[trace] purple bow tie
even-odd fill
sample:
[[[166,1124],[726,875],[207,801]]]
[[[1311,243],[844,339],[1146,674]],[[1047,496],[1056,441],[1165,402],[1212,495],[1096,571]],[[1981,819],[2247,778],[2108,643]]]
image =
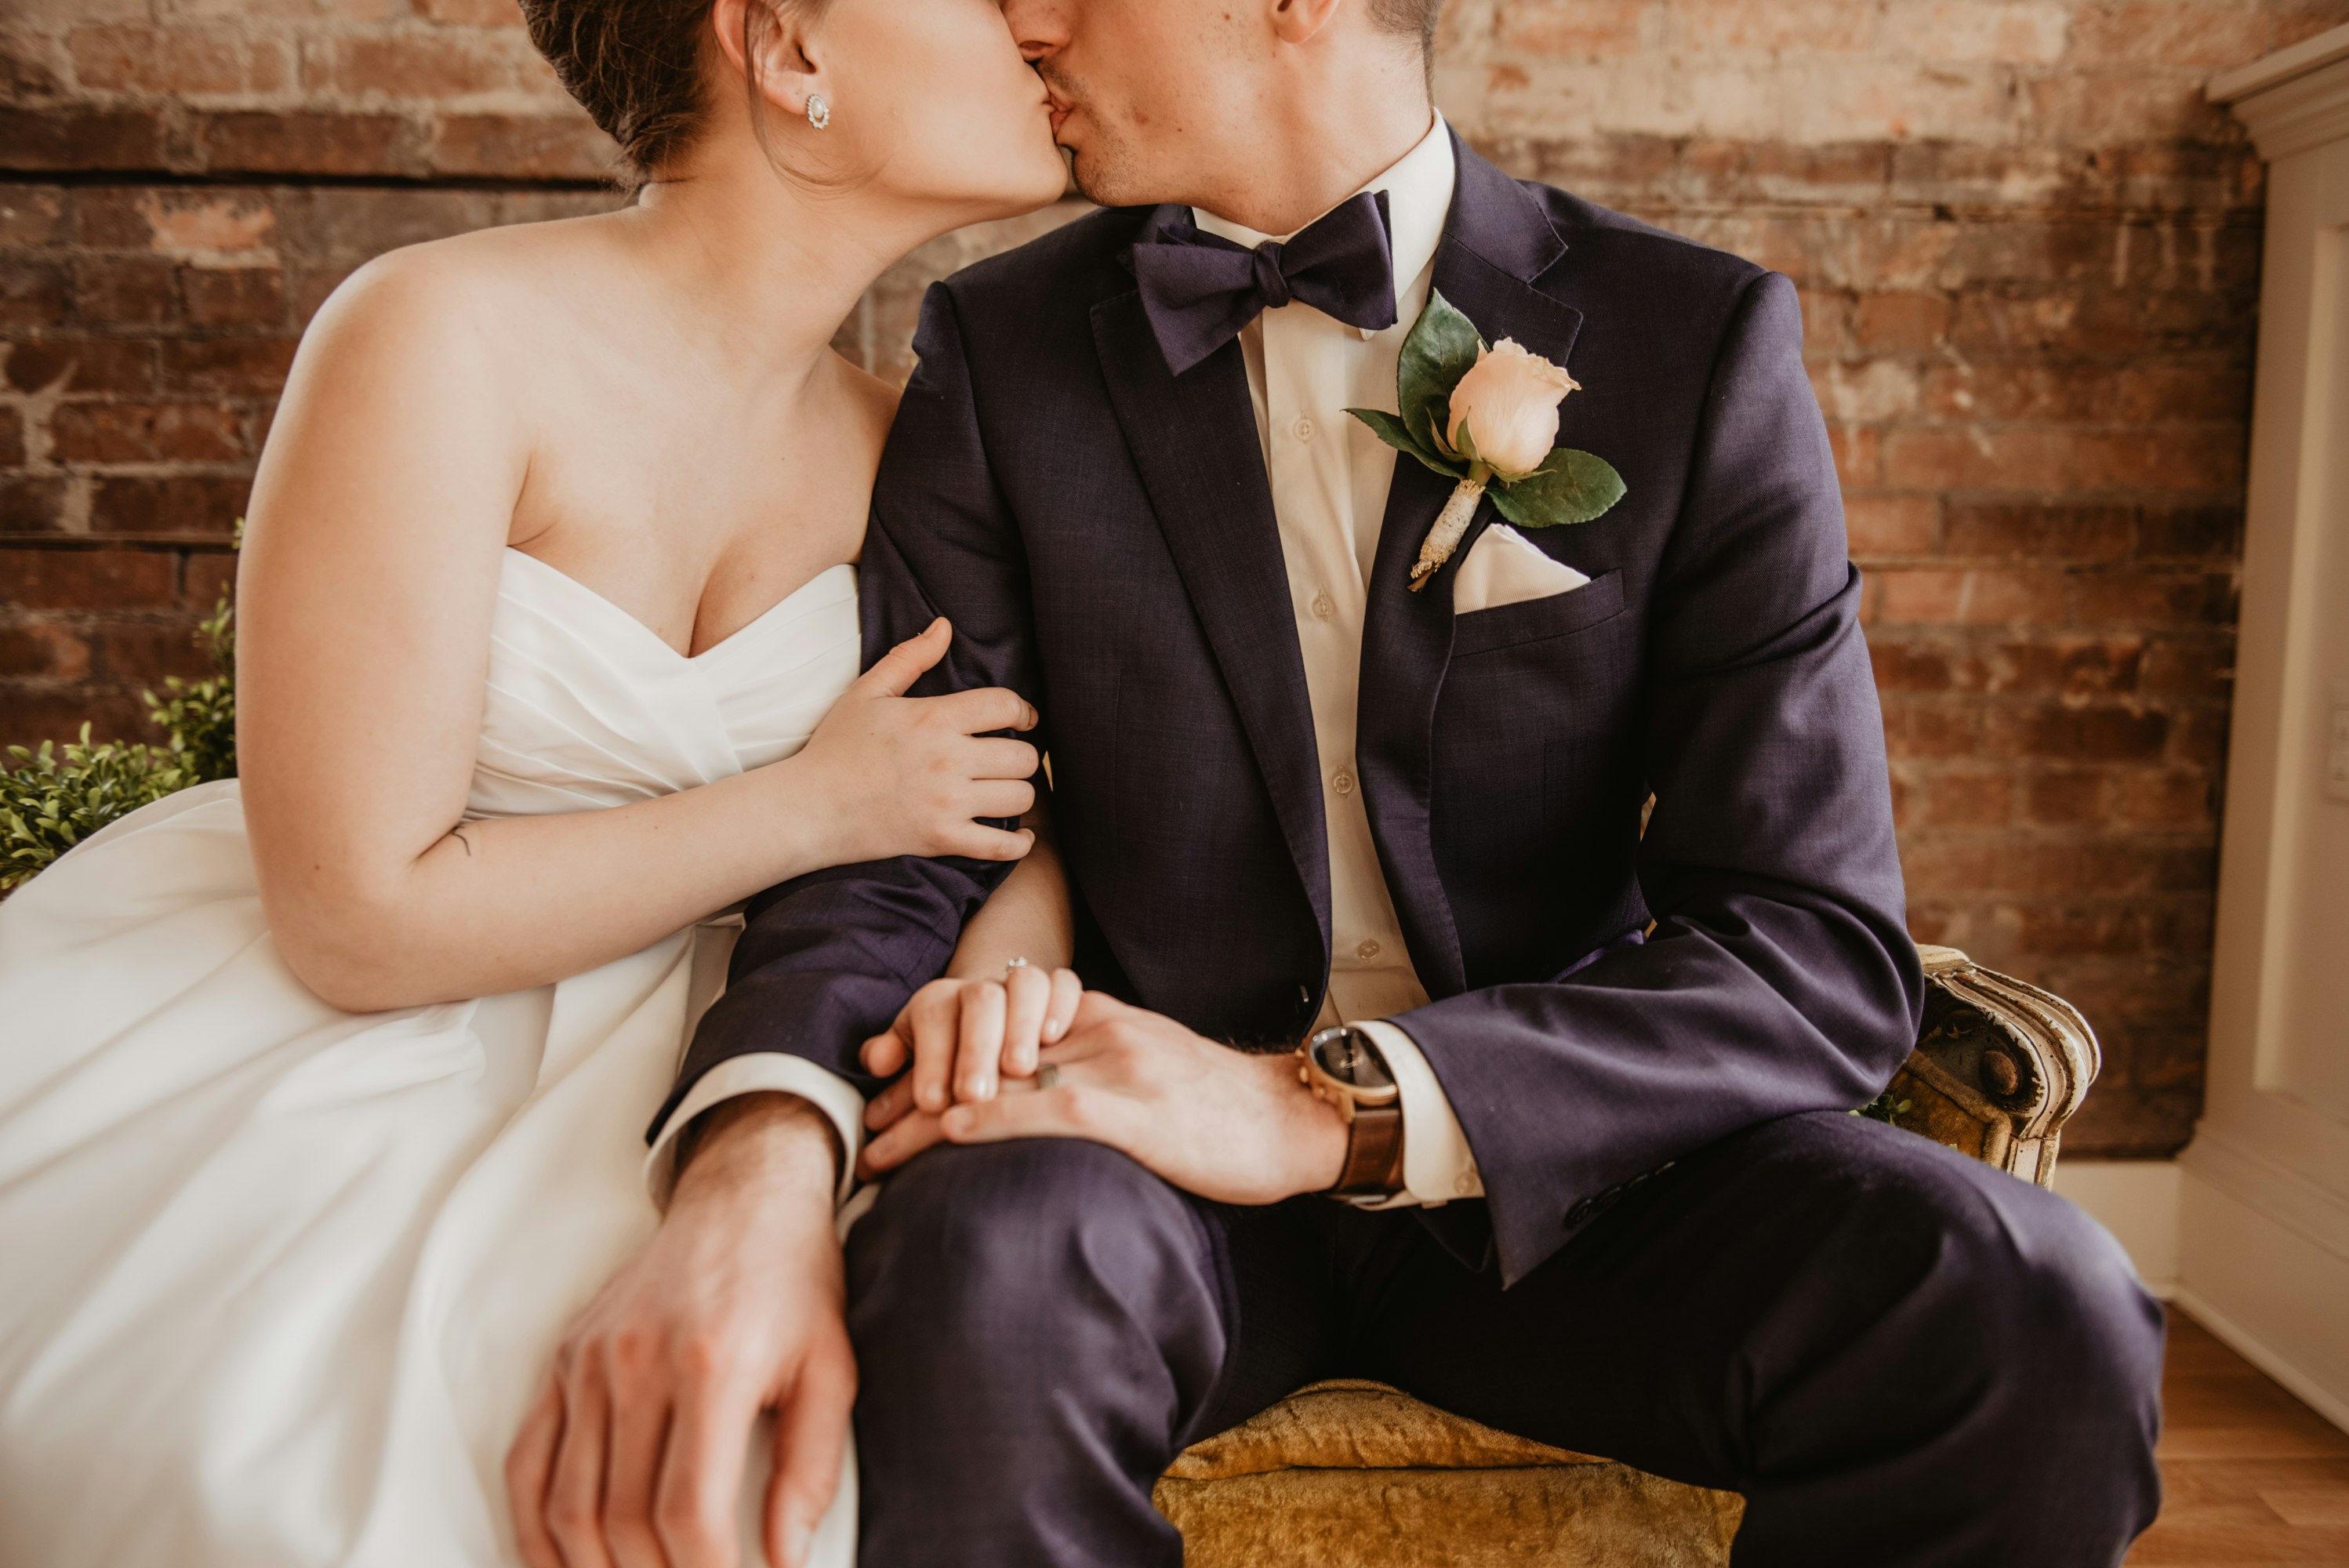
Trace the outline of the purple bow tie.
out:
[[[1179,377],[1230,341],[1262,311],[1300,302],[1356,327],[1377,331],[1396,323],[1387,197],[1381,191],[1356,195],[1285,242],[1267,241],[1251,251],[1181,221],[1166,223],[1151,241],[1134,245],[1131,258],[1147,315],[1171,370]]]

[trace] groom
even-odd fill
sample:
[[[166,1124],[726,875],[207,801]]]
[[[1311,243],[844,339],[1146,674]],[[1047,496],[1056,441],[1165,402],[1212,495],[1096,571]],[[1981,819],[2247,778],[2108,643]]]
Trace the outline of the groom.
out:
[[[876,1089],[854,1054],[944,963],[1002,867],[907,859],[812,875],[763,898],[655,1130],[681,1173],[655,1246],[616,1282],[566,1355],[610,1376],[576,1380],[551,1506],[573,1566],[718,1561],[750,1416],[781,1409],[776,1536],[796,1553],[826,1499],[854,1386],[865,1563],[887,1567],[1174,1563],[1181,1549],[1149,1490],[1178,1450],[1321,1375],[1372,1377],[1509,1431],[1746,1496],[1741,1564],[2111,1564],[2152,1516],[2159,1317],[2110,1239],[2059,1199],[1846,1110],[1880,1090],[1914,1040],[1922,982],[1907,934],[1876,702],[1827,440],[1800,360],[1800,311],[1786,278],[1495,171],[1434,118],[1424,84],[1438,0],[1005,0],[1096,214],[931,290],[862,563],[868,651],[949,615],[957,634],[942,686],[1009,685],[1040,707],[1091,995],[1047,1088],[898,1124],[871,1151],[896,1170],[840,1255],[829,1215]],[[1450,482],[1381,446],[1345,408],[1392,406],[1400,345],[1431,294],[1573,374],[1559,440],[1610,460],[1629,495],[1600,520],[1509,537],[1485,510],[1425,593],[1405,583]],[[1308,1090],[1287,1050],[1311,1037],[1354,1122]]]

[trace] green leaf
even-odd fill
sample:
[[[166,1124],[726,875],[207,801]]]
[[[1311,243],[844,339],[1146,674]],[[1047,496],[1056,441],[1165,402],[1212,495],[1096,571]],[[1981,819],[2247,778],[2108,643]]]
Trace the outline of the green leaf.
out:
[[[1473,324],[1436,291],[1431,289],[1430,301],[1404,341],[1399,360],[1397,378],[1399,407],[1405,423],[1426,453],[1440,454],[1444,450],[1437,433],[1448,414],[1451,391],[1476,360],[1484,343]]]
[[[1507,521],[1520,528],[1539,528],[1588,521],[1609,511],[1628,490],[1619,472],[1604,459],[1588,452],[1562,448],[1554,451],[1538,470],[1516,482],[1494,484],[1488,491],[1496,510]]]
[[[1465,471],[1462,467],[1423,448],[1397,416],[1373,409],[1348,408],[1347,412],[1361,419],[1385,443],[1415,459],[1428,468],[1449,478],[1458,479]]]

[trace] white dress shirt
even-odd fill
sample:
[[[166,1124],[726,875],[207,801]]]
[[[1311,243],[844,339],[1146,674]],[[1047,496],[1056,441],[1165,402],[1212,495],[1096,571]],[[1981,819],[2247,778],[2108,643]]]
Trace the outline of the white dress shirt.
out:
[[[1355,771],[1356,703],[1367,589],[1397,455],[1343,409],[1392,407],[1402,343],[1425,304],[1457,174],[1447,127],[1440,117],[1414,150],[1361,190],[1388,192],[1398,314],[1394,326],[1367,333],[1299,303],[1265,313],[1240,335],[1286,562],[1324,782],[1334,950],[1329,991],[1317,1027],[1353,1021],[1372,1036],[1402,1091],[1406,1191],[1380,1206],[1433,1204],[1482,1194],[1481,1177],[1455,1116],[1419,1047],[1384,1016],[1424,1005],[1429,999],[1412,965],[1386,884]],[[647,1162],[648,1181],[664,1202],[673,1176],[675,1136],[697,1115],[739,1094],[776,1089],[805,1097],[832,1120],[845,1151],[840,1192],[845,1200],[863,1137],[863,1097],[843,1078],[800,1057],[760,1052],[728,1059],[700,1079],[662,1127]],[[1271,237],[1195,210],[1199,228],[1251,247]]]
[[[1367,593],[1397,455],[1345,408],[1393,408],[1401,346],[1431,294],[1433,269],[1455,188],[1456,169],[1448,129],[1440,117],[1411,152],[1361,190],[1387,192],[1398,318],[1389,328],[1366,332],[1300,303],[1265,312],[1239,335],[1292,597],[1320,765],[1330,882],[1332,968],[1319,1027],[1351,1021],[1371,1034],[1399,1085],[1404,1124],[1404,1190],[1393,1204],[1434,1204],[1483,1194],[1480,1177],[1459,1123],[1419,1047],[1384,1016],[1424,1005],[1429,998],[1412,965],[1380,861],[1356,771],[1357,705]],[[1194,209],[1199,229],[1252,248],[1269,238],[1279,240]]]

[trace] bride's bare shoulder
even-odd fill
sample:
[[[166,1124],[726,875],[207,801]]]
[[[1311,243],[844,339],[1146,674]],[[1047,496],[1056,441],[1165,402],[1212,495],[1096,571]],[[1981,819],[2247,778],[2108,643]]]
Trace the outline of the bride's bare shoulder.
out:
[[[331,293],[305,334],[305,353],[376,343],[416,355],[458,354],[467,358],[561,340],[568,325],[576,325],[582,299],[592,298],[615,270],[615,249],[607,217],[590,217],[483,230],[408,246],[379,255],[356,271]]]

